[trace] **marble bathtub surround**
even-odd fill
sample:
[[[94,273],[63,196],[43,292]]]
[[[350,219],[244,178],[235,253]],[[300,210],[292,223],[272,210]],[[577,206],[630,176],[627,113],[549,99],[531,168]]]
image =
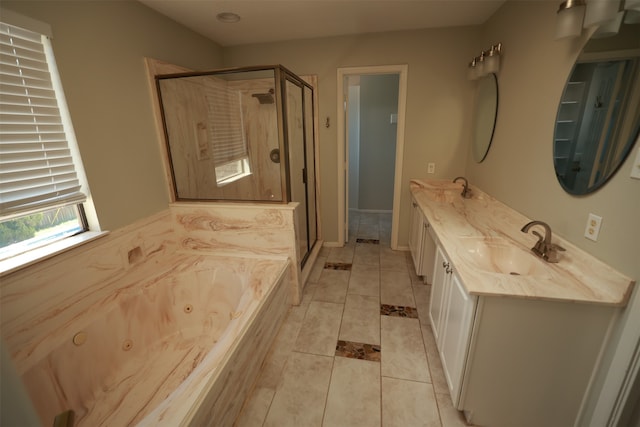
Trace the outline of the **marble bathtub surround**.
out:
[[[187,419],[199,425],[205,419],[233,421],[242,405],[237,398],[246,395],[261,363],[255,363],[267,354],[265,346],[273,340],[283,317],[288,297],[289,284],[283,281],[289,261],[285,261],[188,254],[173,257],[173,263],[166,263],[147,279],[134,284],[115,295],[110,295],[89,309],[85,317],[88,322],[82,329],[87,340],[69,339],[78,337],[72,323],[61,331],[67,338],[23,374],[22,379],[43,422],[68,408],[74,409],[76,421],[92,425],[119,425],[142,422],[178,424]]]
[[[157,274],[158,266],[171,265],[175,260],[177,245],[170,213],[166,211],[124,228],[114,231],[100,239],[27,268],[17,271],[0,279],[0,314],[2,337],[6,344],[18,373],[23,374],[46,356],[51,351],[66,342],[76,333],[92,322],[94,315],[90,308],[98,309],[108,303],[112,295],[117,292],[130,292],[138,283]],[[140,247],[146,262],[129,263],[128,252],[136,247]]]
[[[294,206],[217,206],[179,203],[162,212],[110,233],[102,238],[28,267],[3,276],[0,286],[0,324],[3,338],[17,371],[31,387],[44,390],[49,382],[41,379],[48,369],[67,369],[46,359],[63,347],[72,352],[87,352],[95,346],[97,336],[104,335],[93,330],[105,313],[125,300],[150,292],[156,282],[194,268],[186,266],[199,256],[226,256],[224,264],[233,265],[234,260],[246,260],[255,263],[296,261]],[[200,401],[205,408],[189,415],[206,419],[233,420],[277,330],[288,305],[299,297],[301,270],[295,267],[287,269],[284,288],[280,288],[274,307],[268,310],[269,318],[258,322],[246,334],[254,337],[250,344],[260,346],[253,349],[242,343],[242,354],[232,357],[233,362],[222,370],[206,369],[210,373],[214,372],[236,385],[221,388],[204,375],[195,381],[223,394],[215,398],[193,392],[192,386],[183,386],[182,390],[190,390],[191,402]],[[196,340],[187,346],[193,350],[191,355],[175,350],[176,360],[191,360],[186,371],[178,369],[165,383],[175,386],[192,370],[208,358],[209,348],[203,348]],[[131,332],[117,338],[113,346],[122,357],[132,357],[143,349],[154,335]],[[163,405],[156,397],[148,401],[149,405],[136,415],[139,420],[157,404],[156,415],[165,420],[178,420],[184,412],[173,413],[172,404]],[[179,315],[194,319],[202,314],[199,297],[179,304]],[[229,322],[236,322],[254,315],[241,309],[220,314]],[[73,343],[73,337],[80,332],[87,334],[85,342],[78,346]],[[154,374],[145,377],[155,378],[163,375],[162,370],[153,368],[153,358],[147,358]],[[195,339],[196,329],[190,328],[185,339]],[[313,266],[313,256],[305,267],[309,277]],[[338,329],[328,352],[333,356]],[[191,404],[178,404],[182,411],[188,411]],[[126,381],[118,392],[126,392]],[[230,379],[239,372],[243,378]],[[318,245],[314,257],[321,253]],[[168,392],[161,392],[157,396],[167,396]],[[52,406],[51,413],[61,410]],[[237,286],[244,282],[231,280]],[[168,354],[169,349],[156,354]],[[48,403],[58,400],[45,398]],[[229,357],[219,352],[219,357]]]
[[[521,233],[521,228],[531,220],[472,185],[472,198],[464,199],[459,195],[459,186],[448,181],[432,180],[411,180],[410,189],[469,293],[473,295],[500,296],[558,301],[583,302],[619,306],[625,306],[635,282],[554,233],[553,241],[567,250],[559,253],[559,263],[547,263],[537,258],[529,251],[536,241],[535,235]],[[512,253],[532,255],[529,274],[514,275],[497,273],[478,267],[474,245],[509,246]],[[500,263],[498,259],[489,261]]]
[[[309,276],[315,260],[323,243],[318,241],[302,271],[297,249],[296,230],[297,224],[295,212],[301,207],[295,202],[282,205],[274,204],[242,203],[194,203],[177,202],[170,205],[170,210],[176,225],[180,248],[193,250],[210,251],[234,255],[269,256],[275,255],[289,257],[296,268],[291,269],[292,283],[291,296],[293,304],[299,304],[304,280]]]

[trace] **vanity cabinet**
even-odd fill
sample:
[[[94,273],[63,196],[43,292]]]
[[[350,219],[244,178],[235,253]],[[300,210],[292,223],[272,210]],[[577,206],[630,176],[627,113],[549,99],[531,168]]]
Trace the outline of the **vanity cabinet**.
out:
[[[608,328],[615,315],[615,308],[597,305],[472,295],[467,290],[442,246],[438,245],[436,249],[429,315],[444,373],[454,407],[464,412],[469,422],[476,425],[507,426],[573,425],[606,338]]]
[[[476,296],[469,295],[442,248],[438,246],[436,250],[429,316],[442,364],[445,376],[452,400],[456,407],[459,402],[466,357],[470,340],[477,300]]]
[[[416,272],[416,274],[423,277],[425,283],[432,283],[433,277],[433,265],[435,254],[435,244],[430,225],[421,210],[416,201],[412,198],[410,223],[409,246]]]
[[[529,220],[475,189],[475,198],[449,203],[445,191],[452,186],[450,182],[432,181],[426,183],[412,182],[412,201],[417,203],[413,206],[411,248],[415,261],[424,255],[424,234],[417,231],[427,223],[430,237],[437,243],[434,255],[429,318],[454,408],[464,412],[468,422],[474,425],[497,427],[579,426],[584,424],[594,386],[603,373],[602,356],[633,284],[631,279],[587,256],[565,242],[569,256],[558,264],[548,265],[517,248],[523,245],[530,247],[532,238],[520,232],[520,226]],[[510,266],[513,261],[523,265],[522,274],[514,275]]]

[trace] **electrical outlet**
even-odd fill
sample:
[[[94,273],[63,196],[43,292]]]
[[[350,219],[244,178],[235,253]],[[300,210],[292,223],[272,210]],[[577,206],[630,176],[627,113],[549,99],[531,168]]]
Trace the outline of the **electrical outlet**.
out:
[[[590,213],[588,219],[587,224],[584,235],[587,238],[594,241],[597,241],[602,221],[602,217]]]
[[[434,174],[435,172],[435,163],[430,162],[427,166],[427,173],[430,174]]]

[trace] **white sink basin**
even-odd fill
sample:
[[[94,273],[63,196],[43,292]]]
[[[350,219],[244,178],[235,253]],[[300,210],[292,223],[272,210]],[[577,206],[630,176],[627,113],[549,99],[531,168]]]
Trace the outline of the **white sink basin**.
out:
[[[548,275],[548,269],[543,260],[539,259],[531,252],[515,246],[504,239],[496,238],[470,238],[461,238],[464,245],[465,251],[465,260],[476,269],[492,273],[519,276],[542,275]]]

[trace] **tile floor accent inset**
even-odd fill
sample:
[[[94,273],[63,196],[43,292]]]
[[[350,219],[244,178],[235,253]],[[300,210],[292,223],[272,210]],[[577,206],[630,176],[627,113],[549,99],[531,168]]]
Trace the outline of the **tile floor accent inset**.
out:
[[[356,243],[361,243],[374,244],[378,245],[380,244],[380,240],[378,239],[371,239],[357,238],[356,241]]]
[[[386,304],[380,304],[380,314],[382,315],[398,317],[413,318],[418,319],[418,313],[416,308],[403,306],[390,305]]]
[[[381,346],[363,343],[354,342],[350,341],[338,340],[336,347],[335,355],[341,357],[373,361],[379,362],[381,358]]]
[[[327,262],[323,265],[325,269],[338,270],[351,270],[352,266],[352,264],[351,263],[331,262]]]

